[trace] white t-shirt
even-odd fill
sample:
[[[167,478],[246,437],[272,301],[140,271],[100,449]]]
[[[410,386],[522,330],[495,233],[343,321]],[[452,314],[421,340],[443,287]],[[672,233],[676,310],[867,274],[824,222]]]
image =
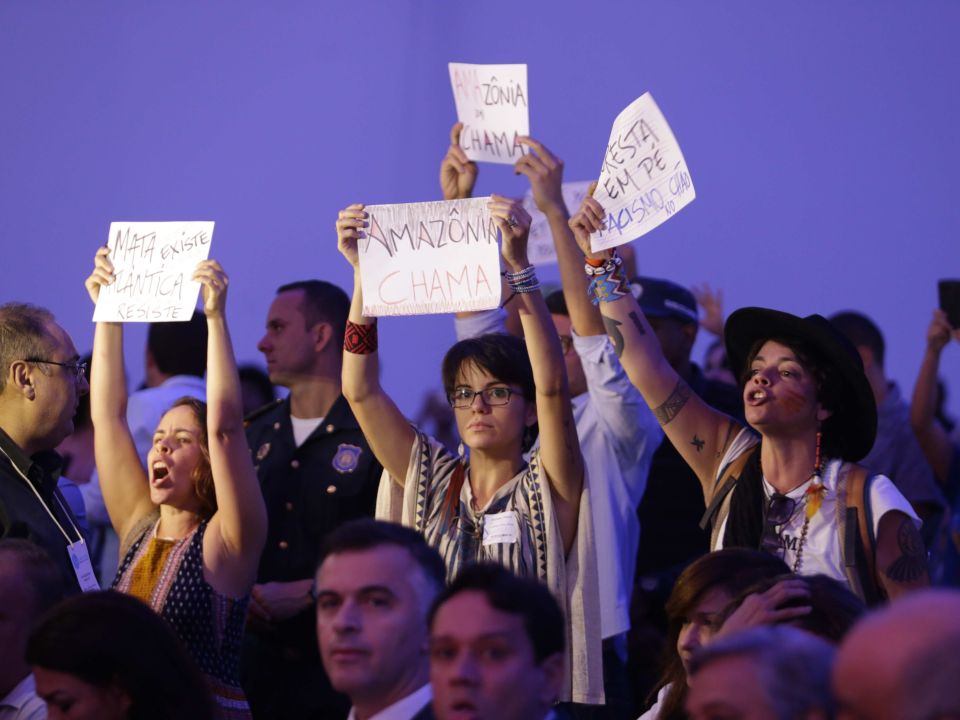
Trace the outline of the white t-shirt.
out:
[[[291,415],[290,418],[296,446],[299,447],[323,421],[325,417],[315,418],[298,418]]]
[[[823,475],[825,490],[821,507],[811,519],[802,552],[802,562],[799,571],[802,575],[824,574],[842,582],[847,583],[837,525],[837,503],[836,494],[837,482],[843,461],[833,458],[827,462]],[[881,518],[890,511],[901,511],[911,518],[919,529],[921,522],[907,500],[886,476],[876,475],[870,485],[870,502],[873,519],[873,531],[876,536]],[[788,522],[777,528],[784,561],[792,570],[795,562],[805,516],[806,503],[804,494],[813,478],[785,494],[796,501],[795,511]],[[720,469],[757,443],[757,437],[744,428],[736,438],[720,463]],[[719,530],[716,549],[722,548],[726,525],[726,517]],[[775,491],[764,477],[763,482],[765,498],[769,499]]]

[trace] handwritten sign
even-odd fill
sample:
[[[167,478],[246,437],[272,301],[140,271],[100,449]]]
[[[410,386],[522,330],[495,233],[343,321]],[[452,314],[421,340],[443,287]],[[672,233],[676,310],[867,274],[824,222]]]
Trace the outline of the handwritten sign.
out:
[[[646,92],[620,113],[614,122],[594,196],[606,210],[606,228],[591,236],[591,247],[596,251],[620,245],[640,237],[663,223],[695,198],[695,191],[682,153],[670,128],[651,95]]]
[[[196,306],[201,286],[190,279],[198,262],[208,258],[214,226],[212,221],[190,222],[113,222],[110,227],[108,244],[116,278],[113,284],[101,288],[93,319],[97,322],[164,322],[189,320]]]
[[[500,300],[498,229],[487,207],[490,197],[463,200],[367,206],[368,226],[358,244],[364,302],[363,313],[368,316],[409,315],[470,311],[497,307]]]
[[[458,63],[449,63],[449,69],[458,118],[464,124],[460,137],[460,145],[470,160],[495,163],[512,164],[528,151],[517,141],[519,137],[529,135],[529,117],[527,79],[527,66],[523,64],[507,65],[481,65]]]
[[[528,254],[531,264],[538,265],[556,263],[557,259],[551,231],[546,216],[538,210],[531,191],[528,190],[523,202],[525,208],[531,216],[532,220],[528,243]],[[590,181],[578,181],[569,183],[563,183],[561,188],[563,197],[568,211],[571,215],[578,210],[589,189]]]

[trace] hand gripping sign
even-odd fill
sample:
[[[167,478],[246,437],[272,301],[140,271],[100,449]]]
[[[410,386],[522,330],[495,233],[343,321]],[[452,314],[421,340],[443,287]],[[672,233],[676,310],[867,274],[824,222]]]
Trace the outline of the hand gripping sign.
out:
[[[667,122],[649,93],[645,93],[619,114],[614,123],[605,153],[597,188],[594,195],[606,212],[605,228],[591,236],[591,248],[596,251],[620,245],[640,237],[663,223],[695,198],[695,192],[683,155]]]
[[[364,316],[432,314],[490,309],[498,306],[501,294],[498,236],[498,229],[487,207],[490,197],[472,199],[404,204],[366,206],[368,226],[358,244],[362,283]]]
[[[94,322],[165,322],[190,320],[197,305],[201,284],[190,279],[197,264],[208,258],[214,226],[212,221],[188,222],[111,222],[108,244],[116,278],[113,284],[101,287],[93,318]]]

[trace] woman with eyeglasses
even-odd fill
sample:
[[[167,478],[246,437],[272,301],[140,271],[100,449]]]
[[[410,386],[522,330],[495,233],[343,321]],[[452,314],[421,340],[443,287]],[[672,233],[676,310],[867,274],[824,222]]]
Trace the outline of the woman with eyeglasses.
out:
[[[926,556],[915,511],[886,476],[871,476],[853,464],[870,452],[876,433],[877,409],[857,350],[819,314],[803,318],[770,309],[746,308],[734,312],[725,324],[725,340],[731,367],[741,382],[747,427],[702,402],[665,360],[653,331],[628,288],[613,250],[593,252],[589,237],[605,224],[604,209],[589,196],[569,222],[585,255],[592,279],[591,288],[625,369],[657,417],[666,434],[700,480],[712,528],[711,547],[756,547],[783,557],[793,572],[826,575],[845,582],[869,603],[928,584]]]
[[[583,562],[580,592],[587,607],[584,620],[571,619],[574,628],[586,621],[590,633],[581,632],[575,642],[582,642],[585,634],[599,638],[596,611],[595,561],[586,562],[591,532],[584,530],[585,514],[580,512],[584,473],[560,343],[527,256],[527,241],[531,219],[519,201],[493,195],[489,208],[502,236],[502,254],[526,341],[503,334],[486,335],[455,343],[442,362],[442,378],[462,442],[459,457],[411,425],[379,383],[376,319],[363,316],[362,286],[357,244],[367,226],[364,205],[354,204],[341,211],[336,224],[339,248],[354,270],[354,292],[344,346],[343,391],[375,455],[394,480],[394,492],[402,497],[402,521],[422,532],[443,557],[451,580],[468,563],[495,561],[519,575],[533,576],[548,584],[569,614],[572,573],[567,577],[567,562]],[[573,698],[594,702],[580,684],[574,667]],[[540,444],[527,461],[524,457],[536,438],[538,428]],[[599,663],[599,640],[591,659]]]
[[[91,386],[91,413],[95,429],[95,456],[108,515],[121,543],[121,564],[113,588],[142,599],[170,623],[204,673],[215,699],[218,718],[250,718],[249,708],[239,682],[240,646],[247,608],[266,534],[266,512],[243,429],[241,388],[225,316],[228,278],[216,260],[199,262],[191,279],[201,283],[208,333],[206,404],[192,398],[181,398],[163,415],[155,432],[146,470],[142,466],[126,420],[127,391],[123,363],[122,324],[101,322],[96,325]],[[101,288],[115,281],[108,248],[98,249],[94,268],[85,285],[95,304]]]

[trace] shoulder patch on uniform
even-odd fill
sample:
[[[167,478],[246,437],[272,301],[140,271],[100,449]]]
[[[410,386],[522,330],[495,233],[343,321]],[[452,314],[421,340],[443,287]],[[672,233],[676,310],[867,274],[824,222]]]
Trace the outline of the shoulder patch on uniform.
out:
[[[332,462],[332,466],[337,472],[344,474],[353,472],[357,467],[359,463],[359,459],[362,452],[362,448],[353,444],[342,443],[338,447]]]

